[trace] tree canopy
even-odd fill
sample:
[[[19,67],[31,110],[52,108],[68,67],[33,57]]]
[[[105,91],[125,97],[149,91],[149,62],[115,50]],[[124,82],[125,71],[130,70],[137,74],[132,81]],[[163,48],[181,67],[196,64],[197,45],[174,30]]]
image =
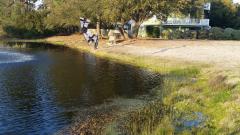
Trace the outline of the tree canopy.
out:
[[[202,6],[205,0],[180,0],[176,1],[172,0],[44,0],[43,4],[40,8],[36,9],[35,4],[36,0],[1,0],[0,5],[0,17],[1,19],[0,24],[4,30],[12,36],[27,37],[42,35],[47,35],[51,33],[70,33],[76,31],[79,24],[79,17],[86,17],[90,19],[94,23],[100,21],[102,26],[107,26],[113,25],[117,23],[122,23],[122,24],[131,19],[133,19],[139,24],[143,21],[154,15],[161,19],[166,19],[169,15],[174,14],[190,14],[195,17],[199,17],[201,13],[197,13],[204,7]]]
[[[0,21],[1,26],[5,32],[7,32],[10,36],[23,37],[28,37],[35,36],[43,34],[45,29],[43,21],[43,17],[47,15],[45,11],[39,11],[35,10],[35,4],[36,0],[2,0],[0,4],[0,13],[1,23]]]
[[[216,0],[212,2],[212,7],[210,17],[210,25],[214,27],[229,28],[227,27],[231,28],[240,29],[240,6],[232,3],[232,0]]]

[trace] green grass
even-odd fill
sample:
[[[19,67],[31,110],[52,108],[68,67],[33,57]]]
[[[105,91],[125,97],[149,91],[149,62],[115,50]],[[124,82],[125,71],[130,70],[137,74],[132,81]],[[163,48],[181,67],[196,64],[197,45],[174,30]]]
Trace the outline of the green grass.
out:
[[[181,75],[191,77],[196,76],[202,80],[192,83],[179,82],[177,78],[167,78],[164,82],[164,87],[161,89],[156,89],[156,91],[161,91],[157,93],[164,93],[163,98],[157,98],[149,103],[150,104],[139,110],[134,111],[125,117],[125,123],[119,125],[125,125],[124,133],[132,135],[158,135],[179,134],[183,135],[188,134],[200,134],[204,135],[209,134],[228,134],[238,131],[238,126],[240,123],[238,116],[240,112],[240,106],[236,102],[233,97],[233,93],[235,88],[230,86],[224,81],[226,81],[225,77],[219,76],[212,77],[204,75],[203,77],[198,70],[194,69],[185,69],[189,71],[180,72]],[[203,122],[196,127],[188,128],[179,130],[179,125],[181,128],[181,122],[178,124],[178,120],[183,118],[194,119],[193,113],[194,114],[198,112],[202,113],[205,117]],[[170,72],[174,75],[176,75],[176,72]]]

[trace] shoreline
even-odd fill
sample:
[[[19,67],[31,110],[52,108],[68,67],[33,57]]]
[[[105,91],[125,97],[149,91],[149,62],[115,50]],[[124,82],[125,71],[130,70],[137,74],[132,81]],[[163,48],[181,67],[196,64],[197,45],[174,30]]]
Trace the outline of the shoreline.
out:
[[[9,42],[42,42],[57,45],[62,45],[79,51],[86,52],[90,53],[96,56],[112,60],[119,62],[136,66],[154,71],[162,72],[166,72],[170,71],[174,67],[178,69],[197,66],[197,67],[206,68],[212,67],[214,70],[218,69],[228,70],[232,70],[233,68],[237,68],[240,63],[239,59],[238,52],[234,52],[234,56],[231,56],[229,53],[236,50],[240,52],[240,41],[226,40],[221,41],[217,40],[150,40],[152,39],[145,40],[141,39],[129,40],[118,43],[115,45],[107,45],[107,40],[100,40],[99,47],[96,51],[93,47],[88,45],[83,36],[77,34],[67,36],[56,36],[47,38],[39,39],[32,39],[28,40],[20,39],[12,39],[2,40]],[[235,63],[229,63],[233,65],[231,65],[226,67],[225,61],[230,61],[233,57]],[[223,55],[225,50],[228,51],[228,55]],[[164,69],[159,70],[159,67],[163,67],[167,67],[163,70]],[[230,44],[232,46],[226,46]],[[231,47],[235,47],[230,50]],[[205,50],[208,53],[204,53]]]
[[[181,60],[175,60],[171,58],[163,58],[136,54],[126,53],[123,51],[117,49],[119,48],[130,45],[134,44],[135,40],[131,40],[119,43],[116,45],[108,46],[106,40],[101,40],[100,43],[99,48],[95,50],[93,47],[88,45],[81,35],[75,34],[76,35],[68,36],[59,36],[42,39],[33,39],[29,40],[21,39],[12,39],[2,40],[5,42],[37,42],[42,43],[40,42],[56,45],[68,47],[77,50],[81,52],[85,52],[90,53],[97,57],[114,61],[123,64],[131,65],[134,66],[155,72],[162,73],[168,73],[172,71],[182,69],[199,67],[197,66],[209,67],[209,65],[204,63],[197,62],[193,62]],[[143,49],[145,48],[141,48],[139,49]],[[182,64],[184,63],[185,65]]]

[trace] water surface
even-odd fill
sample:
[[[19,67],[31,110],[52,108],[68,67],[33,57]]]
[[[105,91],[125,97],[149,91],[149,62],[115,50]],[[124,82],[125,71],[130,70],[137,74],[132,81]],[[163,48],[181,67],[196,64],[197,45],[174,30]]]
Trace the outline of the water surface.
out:
[[[10,43],[0,45],[0,134],[52,134],[63,128],[65,126],[71,123],[79,110],[88,108],[92,106],[97,106],[102,104],[107,100],[119,97],[124,98],[134,98],[140,95],[146,94],[150,90],[160,83],[160,75],[156,74],[130,66],[119,64],[109,61],[97,58],[92,55],[85,53],[81,53],[72,49],[39,43],[27,43],[21,44]]]

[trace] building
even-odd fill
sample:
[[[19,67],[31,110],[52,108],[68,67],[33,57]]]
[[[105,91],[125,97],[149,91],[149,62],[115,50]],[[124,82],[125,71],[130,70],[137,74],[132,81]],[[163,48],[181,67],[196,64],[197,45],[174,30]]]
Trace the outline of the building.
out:
[[[192,18],[190,15],[182,17],[168,17],[166,21],[162,21],[157,19],[156,16],[154,16],[148,20],[142,23],[139,29],[138,36],[138,37],[143,38],[145,38],[149,36],[148,32],[148,28],[153,27],[152,29],[153,29],[157,32],[156,28],[159,28],[159,34],[155,34],[155,35],[159,35],[159,38],[164,38],[164,33],[168,33],[166,31],[174,32],[174,31],[178,30],[183,31],[196,30],[206,29],[210,29],[210,21],[209,17],[210,15],[211,3],[206,3],[203,8],[202,14],[201,17],[197,18]]]
[[[209,16],[210,14],[211,4],[209,3],[207,3],[205,4],[203,10],[204,8],[203,17],[201,18],[191,18],[190,14],[188,17],[184,18],[171,18],[173,17],[168,18],[166,22],[163,22],[163,27],[179,27],[196,28],[200,28],[205,29],[203,28],[208,28],[210,27],[209,23],[210,24]]]

